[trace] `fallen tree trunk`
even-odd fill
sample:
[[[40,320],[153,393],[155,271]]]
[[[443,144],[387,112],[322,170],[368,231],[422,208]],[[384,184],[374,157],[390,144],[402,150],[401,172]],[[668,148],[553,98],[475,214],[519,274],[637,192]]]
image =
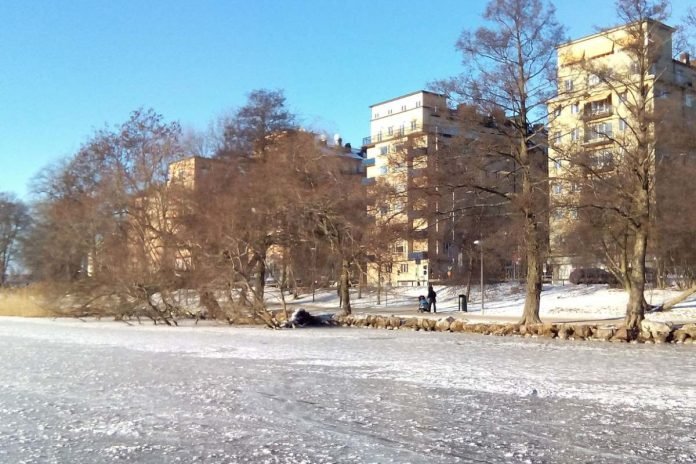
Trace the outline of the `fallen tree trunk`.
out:
[[[696,293],[696,286],[692,286],[692,287],[683,292],[674,298],[666,302],[662,306],[662,310],[665,311],[671,310],[673,307],[689,298],[692,295]]]

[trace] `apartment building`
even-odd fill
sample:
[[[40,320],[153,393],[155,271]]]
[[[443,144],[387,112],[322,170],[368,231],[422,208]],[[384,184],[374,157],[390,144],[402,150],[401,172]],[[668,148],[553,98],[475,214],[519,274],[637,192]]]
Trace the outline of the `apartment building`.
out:
[[[440,223],[435,220],[435,212],[444,208],[437,204],[437,196],[427,191],[429,176],[435,171],[435,155],[443,144],[456,133],[457,125],[452,117],[444,95],[427,91],[419,91],[371,105],[370,136],[364,138],[366,177],[363,182],[370,187],[381,181],[393,189],[389,199],[375,199],[371,211],[376,221],[402,225],[404,233],[390,245],[391,259],[386,267],[371,266],[368,271],[368,281],[373,285],[379,281],[393,285],[424,285],[434,276],[432,268],[438,249],[438,237],[443,231]]]
[[[172,163],[168,167],[168,177],[167,182],[170,193],[168,200],[174,203],[169,205],[168,215],[173,218],[185,211],[195,209],[194,195],[199,194],[206,195],[214,195],[216,191],[224,191],[235,176],[231,174],[240,172],[239,166],[224,158],[209,158],[197,156],[191,156]],[[331,141],[323,134],[297,130],[286,130],[268,136],[281,147],[284,138],[295,140],[295,143],[306,142],[306,147],[314,147],[323,155],[336,161],[344,185],[351,184],[358,189],[365,172],[363,152],[358,149],[352,148],[350,143],[344,143],[340,136],[336,134]],[[190,270],[194,265],[192,254],[188,246],[181,245],[174,248],[173,258],[175,268],[180,271]],[[276,262],[280,262],[286,251],[282,246],[273,245],[268,252],[269,265],[274,266]],[[255,159],[251,158],[249,162],[253,163]]]
[[[635,108],[640,87],[648,92],[646,107],[655,120],[648,122],[655,135],[653,163],[660,165],[667,152],[664,147],[669,137],[669,127],[659,120],[662,114],[671,118],[693,118],[696,114],[696,68],[688,55],[682,54],[679,59],[673,59],[673,28],[660,22],[650,20],[643,23],[626,25],[604,31],[563,44],[557,48],[557,65],[558,93],[548,104],[550,149],[549,154],[550,195],[552,204],[572,204],[572,196],[578,194],[578,185],[561,181],[572,167],[567,153],[584,151],[593,169],[610,171],[622,162],[625,148],[634,136],[631,127],[637,127],[631,105]],[[581,261],[581,257],[568,254],[565,244],[575,239],[570,235],[579,214],[572,207],[556,208],[549,218],[550,234],[550,261],[555,279],[567,279],[573,268],[600,265]],[[637,40],[644,41],[647,63],[641,64],[631,44]],[[656,187],[653,202],[659,198],[660,176],[656,169]]]

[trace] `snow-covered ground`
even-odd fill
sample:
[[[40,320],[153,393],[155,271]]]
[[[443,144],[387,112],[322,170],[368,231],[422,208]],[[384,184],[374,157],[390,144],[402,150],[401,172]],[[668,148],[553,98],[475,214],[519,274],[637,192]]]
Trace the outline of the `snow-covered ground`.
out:
[[[244,329],[217,325],[176,327],[70,320],[0,318],[0,337],[3,349],[0,365],[0,463],[90,463],[113,462],[165,463],[326,463],[330,462],[419,463],[485,462],[490,463],[691,463],[696,462],[696,360],[692,346],[654,346],[488,337],[460,334],[334,328],[275,331],[254,328]]]
[[[612,289],[605,285],[567,285],[544,285],[542,293],[540,313],[542,318],[551,316],[561,319],[607,319],[624,317],[628,294],[621,289]],[[426,295],[427,287],[393,287],[385,295],[383,291],[378,305],[376,291],[364,289],[362,298],[358,298],[358,289],[351,289],[351,305],[355,310],[381,308],[385,310],[405,308],[416,309],[418,295]],[[522,285],[500,284],[486,288],[484,304],[485,316],[520,316],[524,305],[524,289]],[[337,309],[339,301],[335,289],[331,290],[322,289],[316,292],[314,303],[311,294],[304,294],[294,301],[291,296],[285,296],[290,304],[327,309]],[[696,321],[696,294],[690,299],[685,301],[669,312],[648,314],[648,319],[666,321]],[[437,306],[438,312],[449,312],[458,310],[458,295],[465,293],[465,287],[449,286],[435,286],[438,301]],[[658,305],[679,294],[678,290],[649,289],[645,295],[649,303]],[[479,286],[472,286],[472,293],[468,308],[471,314],[480,314],[481,308]],[[278,304],[280,300],[277,288],[269,288],[267,293],[269,302]]]

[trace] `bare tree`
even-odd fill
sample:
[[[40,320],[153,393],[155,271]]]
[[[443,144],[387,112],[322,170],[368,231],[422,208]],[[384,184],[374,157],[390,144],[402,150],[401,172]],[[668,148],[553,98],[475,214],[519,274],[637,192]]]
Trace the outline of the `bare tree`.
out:
[[[520,180],[520,189],[514,192],[490,189],[482,185],[472,185],[513,204],[522,214],[527,281],[525,305],[520,324],[538,323],[544,253],[547,210],[546,196],[547,182],[544,170],[534,154],[545,150],[544,122],[546,117],[545,104],[556,88],[552,75],[555,47],[563,37],[563,28],[556,22],[554,6],[540,0],[492,0],[487,4],[483,17],[490,25],[473,31],[465,31],[457,43],[457,48],[462,52],[468,73],[458,78],[437,83],[438,89],[476,106],[481,114],[491,114],[496,120],[497,129],[506,140],[505,146],[497,142],[497,149],[487,148],[489,155],[511,162]]]
[[[13,195],[5,192],[0,192],[0,286],[4,286],[7,282],[8,272],[12,263],[14,262],[19,246],[21,235],[27,228],[30,222],[30,218],[27,206]]]
[[[296,275],[307,275],[322,249],[344,261],[344,267],[350,268],[359,248],[348,245],[354,233],[346,224],[346,212],[358,210],[350,206],[356,192],[351,185],[360,183],[358,177],[351,183],[343,169],[341,155],[318,141],[313,133],[288,130],[268,135],[264,151],[248,157],[223,157],[195,194],[196,200],[190,210],[190,218],[183,221],[182,231],[187,234],[184,241],[191,242],[195,280],[203,283],[219,294],[222,289],[229,289],[227,301],[231,303],[231,311],[245,311],[272,323],[264,298],[266,277],[270,271],[282,289],[289,285],[295,286]],[[364,203],[359,211],[364,215]]]
[[[566,170],[565,186],[577,186],[572,205],[564,205],[578,209],[581,227],[600,227],[602,232],[594,234],[600,239],[594,241],[603,252],[610,269],[617,275],[629,293],[625,322],[627,328],[635,334],[639,328],[647,306],[644,296],[647,253],[654,227],[656,198],[660,196],[656,185],[656,175],[662,163],[670,158],[669,134],[675,127],[675,119],[669,116],[673,109],[671,99],[663,97],[662,77],[672,64],[670,34],[659,21],[666,19],[670,4],[666,1],[632,0],[616,0],[617,17],[625,24],[620,31],[608,30],[602,34],[628,58],[624,64],[598,59],[582,58],[574,64],[580,74],[594,76],[595,80],[613,94],[619,95],[621,112],[620,128],[616,132],[605,124],[587,124],[584,143],[576,143],[567,148],[570,168]],[[589,229],[584,236],[589,238]]]
[[[166,294],[176,287],[172,252],[174,248],[172,224],[166,187],[168,165],[181,157],[179,142],[180,129],[177,123],[166,123],[160,115],[151,110],[136,110],[127,121],[113,129],[108,128],[98,131],[83,145],[76,155],[60,165],[45,172],[36,182],[36,189],[41,195],[37,211],[37,224],[31,235],[31,246],[37,248],[30,262],[44,278],[59,279],[69,283],[79,283],[80,295],[84,297],[82,310],[101,311],[105,308],[121,312],[141,314],[170,324],[173,319],[173,307]]]

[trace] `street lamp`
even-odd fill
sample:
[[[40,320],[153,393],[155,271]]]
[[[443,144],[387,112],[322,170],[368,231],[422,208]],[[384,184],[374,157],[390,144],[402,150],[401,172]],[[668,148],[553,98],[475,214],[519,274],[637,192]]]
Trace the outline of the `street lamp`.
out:
[[[315,298],[316,278],[316,250],[317,252],[316,246],[310,249],[312,253],[312,275],[311,279],[312,279],[311,285],[312,289],[312,302],[315,302]]]
[[[483,244],[482,240],[474,240],[473,244],[479,246],[480,250],[480,280],[481,302],[481,314],[484,315],[484,273],[483,250]]]

